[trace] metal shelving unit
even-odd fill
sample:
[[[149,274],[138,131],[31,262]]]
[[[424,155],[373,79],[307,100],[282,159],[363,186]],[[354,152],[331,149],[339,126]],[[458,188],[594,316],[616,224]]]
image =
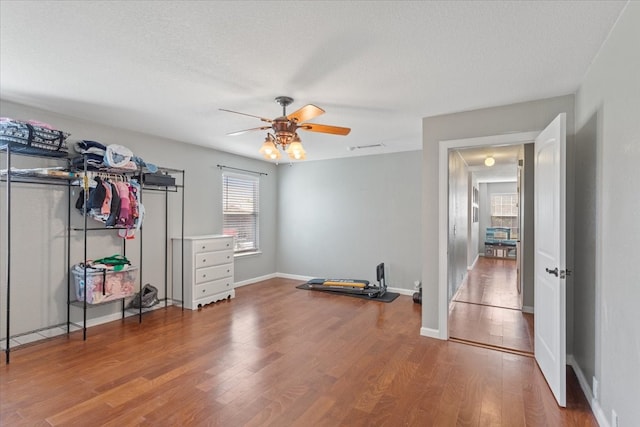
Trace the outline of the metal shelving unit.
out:
[[[71,235],[73,231],[83,231],[84,260],[87,261],[88,232],[112,231],[125,228],[119,227],[109,228],[88,226],[87,215],[83,215],[83,227],[71,227],[71,194],[73,188],[86,188],[87,176],[87,164],[85,158],[83,170],[71,169],[69,160],[65,157],[60,158],[43,155],[37,155],[21,153],[13,153],[9,145],[0,149],[6,152],[6,167],[7,173],[1,178],[6,184],[6,282],[6,332],[5,363],[10,363],[11,343],[11,264],[11,188],[13,182],[41,185],[53,185],[64,186],[68,188],[67,206],[67,243],[66,254],[68,267],[67,272],[67,334],[72,324],[83,329],[83,340],[87,339],[87,308],[104,304],[88,304],[86,298],[88,292],[84,291],[84,301],[72,301],[71,288]],[[82,174],[79,178],[83,184],[78,186],[71,183],[78,178],[68,179],[16,175],[11,173],[11,155],[27,156],[50,160],[63,160],[67,169]],[[165,255],[164,288],[165,292],[164,307],[168,307],[168,264],[169,238],[168,234],[169,224],[169,193],[181,192],[181,236],[184,237],[184,186],[185,170],[160,167],[157,171],[173,175],[179,175],[178,182],[170,186],[149,185],[144,183],[144,179],[140,179],[140,201],[145,191],[155,191],[164,192],[165,200]],[[143,225],[138,229],[140,266],[138,268],[139,292],[143,289]],[[81,325],[71,322],[71,306],[81,307],[83,311],[83,320]],[[124,171],[120,170],[114,173],[130,176],[137,175],[144,176],[141,170],[135,171]],[[103,303],[106,304],[121,301],[122,307],[122,317],[125,318],[126,307],[124,298]],[[136,309],[140,322],[142,322],[142,314],[147,311],[141,307]],[[122,253],[126,256],[126,239],[123,239]],[[84,191],[85,205],[88,199],[88,191]],[[87,272],[84,268],[84,283],[87,283]],[[184,251],[183,249],[182,264],[182,269],[184,272]]]

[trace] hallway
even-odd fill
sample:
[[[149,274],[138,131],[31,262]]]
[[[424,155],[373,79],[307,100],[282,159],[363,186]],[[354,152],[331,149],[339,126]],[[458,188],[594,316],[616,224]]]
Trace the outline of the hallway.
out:
[[[516,283],[516,260],[479,257],[473,269],[469,271],[467,280],[461,287],[450,304],[449,321],[449,334],[451,338],[532,354],[534,349],[533,314],[522,312],[519,308],[519,301]]]

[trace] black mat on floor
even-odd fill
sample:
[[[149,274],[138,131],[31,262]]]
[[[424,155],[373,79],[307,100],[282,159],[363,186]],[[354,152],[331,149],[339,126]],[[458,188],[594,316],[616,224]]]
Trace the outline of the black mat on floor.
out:
[[[400,294],[399,293],[391,292],[387,291],[382,297],[371,298],[367,295],[353,294],[340,292],[336,291],[319,289],[315,288],[312,289],[307,283],[303,283],[303,284],[296,286],[296,288],[305,290],[309,290],[321,292],[341,295],[359,298],[374,301],[386,302],[386,303],[394,301]]]

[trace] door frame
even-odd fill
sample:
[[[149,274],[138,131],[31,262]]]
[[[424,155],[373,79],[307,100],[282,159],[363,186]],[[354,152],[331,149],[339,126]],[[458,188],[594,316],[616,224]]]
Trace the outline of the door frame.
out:
[[[449,267],[448,262],[448,220],[449,216],[448,201],[448,181],[449,177],[448,158],[449,150],[453,149],[486,146],[495,146],[500,145],[505,146],[532,143],[542,130],[523,132],[489,136],[439,141],[439,198],[438,202],[439,208],[438,241],[439,257],[438,280],[438,339],[449,340],[448,323],[448,299],[447,280]]]

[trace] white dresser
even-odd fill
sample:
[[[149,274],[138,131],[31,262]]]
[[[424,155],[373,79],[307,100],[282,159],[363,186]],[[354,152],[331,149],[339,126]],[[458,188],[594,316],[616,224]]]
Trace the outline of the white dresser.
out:
[[[216,301],[235,297],[234,282],[234,245],[232,236],[218,235],[204,235],[184,237],[184,307],[195,310],[205,305]],[[173,239],[173,301],[182,301],[181,262],[181,239]]]

